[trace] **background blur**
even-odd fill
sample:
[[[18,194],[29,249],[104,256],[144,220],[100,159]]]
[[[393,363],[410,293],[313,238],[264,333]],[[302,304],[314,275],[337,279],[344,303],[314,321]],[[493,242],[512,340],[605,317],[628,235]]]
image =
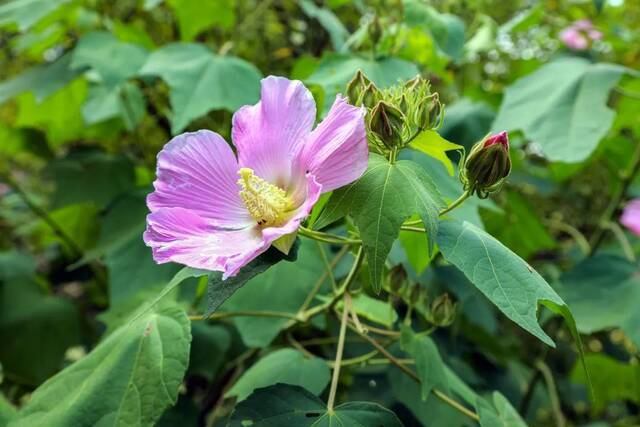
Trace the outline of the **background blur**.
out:
[[[446,291],[459,304],[455,322],[436,336],[444,359],[474,391],[501,390],[532,426],[556,425],[544,374],[554,377],[566,425],[623,426],[639,425],[640,369],[637,358],[640,341],[640,277],[636,261],[640,240],[617,223],[625,201],[640,193],[637,171],[640,136],[640,63],[640,0],[577,0],[573,1],[409,0],[214,0],[13,0],[0,3],[0,426],[39,384],[91,350],[103,335],[167,283],[180,266],[155,264],[141,239],[147,211],[144,200],[154,178],[155,155],[172,136],[187,130],[211,129],[229,139],[232,112],[258,100],[260,78],[273,74],[302,80],[325,109],[360,68],[381,88],[420,73],[431,81],[447,109],[441,136],[468,148],[491,131],[510,130],[514,170],[505,187],[493,199],[469,204],[461,215],[489,231],[548,278],[571,307],[582,331],[599,401],[589,404],[571,338],[556,318],[545,327],[559,347],[551,350],[515,326],[459,277],[438,275],[445,268],[429,269],[424,242],[407,233],[391,256],[434,296]],[[214,324],[194,323],[191,361],[178,404],[164,415],[161,425],[204,425],[225,418],[218,402],[229,374],[225,366],[248,349],[279,345],[279,327],[266,320],[241,318]],[[364,377],[354,376],[347,392],[349,399],[374,400],[394,410],[407,425],[454,426],[467,422],[432,398],[427,406],[392,374],[381,371]],[[226,303],[229,309],[263,308],[296,311],[291,282],[315,282],[314,255],[291,266],[277,267]],[[438,161],[422,157],[446,197],[453,197],[459,187]],[[202,300],[202,292],[184,298],[194,308]],[[550,372],[532,368],[541,359]]]

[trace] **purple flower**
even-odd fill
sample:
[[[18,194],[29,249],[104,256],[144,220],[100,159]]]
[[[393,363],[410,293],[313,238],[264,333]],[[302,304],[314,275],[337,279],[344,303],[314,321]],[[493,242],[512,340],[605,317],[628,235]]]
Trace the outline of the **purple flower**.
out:
[[[632,232],[635,234],[640,236],[640,199],[632,199],[626,206],[620,218],[620,222]]]
[[[273,244],[284,252],[288,251],[287,238],[293,234],[308,215],[321,194],[343,186],[359,178],[367,167],[368,154],[363,109],[349,105],[346,99],[338,95],[326,118],[313,130],[317,110],[312,95],[301,82],[272,76],[262,79],[261,100],[255,105],[242,107],[233,116],[232,139],[237,151],[237,159],[229,145],[216,133],[206,130],[183,134],[173,138],[158,155],[157,178],[154,183],[155,191],[148,196],[147,204],[151,212],[148,216],[144,242],[152,248],[155,261],[159,263],[174,262],[201,269],[222,271],[225,278],[235,275],[239,269],[264,252]]]
[[[594,29],[591,21],[587,19],[583,19],[574,22],[573,24],[563,30],[560,34],[560,40],[569,48],[573,50],[580,51],[586,50],[592,41],[599,40],[602,38],[602,33]]]

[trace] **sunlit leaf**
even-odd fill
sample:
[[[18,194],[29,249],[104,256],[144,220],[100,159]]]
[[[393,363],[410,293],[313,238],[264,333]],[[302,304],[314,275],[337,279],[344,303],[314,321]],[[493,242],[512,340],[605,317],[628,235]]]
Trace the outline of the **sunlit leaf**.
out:
[[[409,146],[439,160],[446,168],[450,176],[453,176],[454,172],[454,167],[446,152],[449,151],[462,149],[463,147],[457,144],[452,143],[443,138],[439,133],[433,130],[423,130],[409,145]]]

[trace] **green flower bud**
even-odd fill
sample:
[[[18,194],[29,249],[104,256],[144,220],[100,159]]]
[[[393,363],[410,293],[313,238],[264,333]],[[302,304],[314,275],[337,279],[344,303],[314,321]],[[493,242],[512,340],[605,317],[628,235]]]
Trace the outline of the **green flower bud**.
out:
[[[428,319],[431,323],[437,326],[448,326],[452,324],[455,318],[457,306],[457,303],[453,303],[447,293],[444,293],[433,300],[431,304]]]
[[[509,175],[511,168],[511,161],[509,155],[509,143],[507,133],[504,131],[498,134],[490,136],[479,142],[474,145],[465,160],[463,169],[460,176],[465,189],[472,194],[476,192],[479,197],[484,198],[499,188],[505,178]]]
[[[383,101],[379,101],[371,111],[369,121],[369,131],[382,142],[386,147],[391,148],[398,147],[402,142],[402,131],[405,119],[401,111],[395,107]]]
[[[369,109],[373,108],[380,99],[381,97],[381,93],[377,87],[373,83],[369,83],[366,87],[361,96],[361,105],[363,105]]]
[[[427,97],[423,98],[420,102],[415,111],[416,116],[414,120],[421,129],[435,129],[439,126],[441,118],[442,106],[439,100],[439,97],[437,93],[433,93]]]
[[[357,106],[361,105],[362,99],[362,95],[371,82],[364,74],[361,70],[358,70],[352,80],[347,85],[346,93],[350,103]]]
[[[397,265],[390,270],[389,279],[389,287],[392,292],[396,293],[400,291],[404,286],[407,280],[407,273],[402,265]]]

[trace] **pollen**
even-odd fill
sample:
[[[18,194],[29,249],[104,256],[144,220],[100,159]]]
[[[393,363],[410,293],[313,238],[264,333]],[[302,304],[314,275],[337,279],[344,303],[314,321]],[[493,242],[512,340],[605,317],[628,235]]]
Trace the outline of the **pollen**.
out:
[[[237,182],[241,189],[239,193],[249,212],[259,225],[270,226],[280,223],[286,219],[287,213],[293,209],[293,203],[291,199],[284,190],[275,185],[270,183],[255,175],[253,170],[249,168],[242,168],[238,171],[240,178]]]

